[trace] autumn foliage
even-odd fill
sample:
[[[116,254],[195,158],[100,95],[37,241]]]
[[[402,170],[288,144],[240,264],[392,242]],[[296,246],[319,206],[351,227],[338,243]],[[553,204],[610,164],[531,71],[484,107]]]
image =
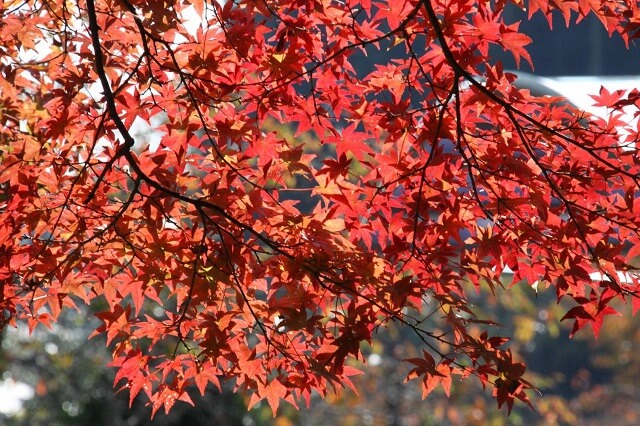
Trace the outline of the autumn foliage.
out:
[[[506,291],[499,278],[506,267],[514,272],[513,283],[551,291],[574,304],[564,317],[574,322],[574,332],[590,324],[596,337],[605,316],[616,313],[610,302],[621,299],[640,307],[632,261],[640,254],[640,164],[635,147],[639,129],[623,120],[622,107],[638,111],[640,93],[602,90],[593,101],[611,111],[608,117],[591,117],[557,97],[536,98],[517,87],[517,78],[489,56],[489,47],[510,52],[517,63],[532,61],[526,49],[531,39],[502,17],[505,7],[519,7],[532,14],[561,15],[569,25],[594,13],[611,34],[629,42],[640,33],[640,14],[636,1],[315,0],[153,1],[122,0],[38,1],[3,1],[0,12],[0,325],[52,325],[62,310],[88,304],[104,306],[96,333],[104,333],[113,351],[117,388],[128,389],[131,399],[145,393],[154,412],[190,398],[185,389],[195,384],[200,391],[231,379],[237,390],[251,394],[250,406],[265,399],[276,412],[282,399],[294,405],[347,386],[359,371],[352,365],[378,328],[393,321],[414,331],[424,344],[421,357],[408,359],[409,376],[421,382],[424,396],[440,385],[448,392],[453,378],[474,377],[492,389],[499,405],[528,400],[525,367],[507,347],[509,328],[497,328],[490,318],[477,318],[466,294],[470,290]]]

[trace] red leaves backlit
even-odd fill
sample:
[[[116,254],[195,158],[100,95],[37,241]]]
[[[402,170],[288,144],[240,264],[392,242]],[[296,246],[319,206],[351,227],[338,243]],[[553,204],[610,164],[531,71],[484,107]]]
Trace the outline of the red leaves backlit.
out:
[[[517,25],[506,28],[500,32],[501,36],[500,43],[506,50],[512,53],[517,66],[519,67],[521,58],[524,58],[533,69],[533,63],[531,58],[525,48],[527,45],[531,43],[531,38],[519,32],[517,26]]]
[[[598,338],[600,329],[606,315],[620,315],[613,307],[609,306],[611,299],[618,295],[611,288],[605,287],[605,289],[599,297],[594,290],[591,292],[589,297],[574,298],[576,302],[581,303],[568,311],[561,320],[570,319],[574,319],[574,324],[571,333],[572,336],[585,325],[589,323],[592,327],[593,333],[596,339]]]
[[[266,399],[274,414],[276,413],[281,399],[285,399],[289,392],[286,386],[284,386],[279,380],[275,379],[264,385],[259,379],[257,392],[253,396],[249,404],[249,409],[257,402],[262,399]]]
[[[590,323],[596,336],[615,299],[631,300],[638,310],[638,278],[633,272],[639,252],[637,129],[624,121],[621,114],[640,105],[638,92],[610,92],[603,88],[593,100],[614,112],[606,119],[586,116],[558,98],[535,98],[488,56],[490,45],[498,45],[519,61],[532,62],[526,48],[531,40],[503,16],[505,2],[443,1],[259,1],[193,2],[88,0],[79,4],[3,7],[0,23],[0,326],[26,321],[30,329],[55,322],[62,309],[75,308],[80,302],[101,308],[99,329],[114,351],[115,385],[129,392],[131,400],[144,393],[153,413],[190,399],[187,390],[194,385],[200,393],[229,379],[250,396],[250,406],[265,399],[275,414],[282,402],[308,404],[312,393],[352,387],[363,342],[371,342],[377,329],[394,320],[413,331],[426,346],[421,357],[406,360],[413,366],[407,379],[420,379],[424,397],[440,385],[449,393],[453,377],[474,376],[493,387],[498,405],[528,402],[524,364],[514,361],[503,336],[487,336],[496,324],[491,318],[478,318],[467,291],[502,291],[501,272],[511,268],[514,285],[555,286],[557,298],[576,302],[564,318],[574,320],[573,333]],[[561,14],[567,23],[593,12],[609,32],[618,32],[626,42],[637,35],[639,18],[635,2],[528,1],[528,13]]]
[[[442,363],[437,365],[433,357],[427,352],[423,350],[423,358],[413,358],[404,360],[416,366],[407,375],[407,381],[416,378],[421,378],[423,382],[422,385],[422,395],[423,399],[440,384],[442,385],[447,395],[450,393],[451,379],[451,372],[448,363]]]

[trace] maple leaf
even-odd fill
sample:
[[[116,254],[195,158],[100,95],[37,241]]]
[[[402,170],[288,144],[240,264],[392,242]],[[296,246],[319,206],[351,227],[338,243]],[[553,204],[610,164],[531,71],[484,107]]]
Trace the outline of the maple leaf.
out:
[[[600,90],[598,95],[591,95],[589,96],[595,100],[594,106],[601,107],[613,108],[619,102],[626,91],[624,90],[616,90],[610,93],[605,87],[601,86]]]
[[[507,51],[511,52],[518,68],[520,67],[520,63],[521,57],[525,59],[533,70],[533,63],[531,57],[524,47],[531,43],[531,38],[524,34],[518,32],[518,24],[507,27],[499,32],[500,36],[499,42]]]
[[[341,158],[349,153],[358,158],[363,158],[368,154],[373,154],[373,151],[366,141],[369,137],[366,133],[355,131],[355,125],[349,125],[340,131],[340,135],[335,137],[327,137],[325,142],[332,142],[336,144],[336,151],[339,158]]]
[[[269,404],[272,411],[273,417],[275,418],[280,402],[280,399],[286,399],[288,392],[287,387],[282,384],[278,379],[273,379],[264,385],[258,380],[258,386],[257,395],[261,398],[265,398]]]
[[[404,360],[417,366],[408,373],[405,381],[420,377],[423,377],[422,388],[422,399],[426,398],[440,383],[443,387],[446,394],[449,396],[451,384],[450,367],[445,363],[437,365],[432,355],[425,351],[423,351],[423,358],[412,358]]]

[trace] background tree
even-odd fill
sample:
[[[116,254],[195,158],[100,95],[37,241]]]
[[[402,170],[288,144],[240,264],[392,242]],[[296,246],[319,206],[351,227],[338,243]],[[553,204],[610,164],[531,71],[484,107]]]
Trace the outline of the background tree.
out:
[[[629,273],[638,252],[636,127],[623,121],[620,108],[636,106],[638,91],[600,92],[594,101],[611,109],[610,117],[592,117],[555,98],[537,98],[513,85],[515,78],[487,56],[491,45],[511,53],[516,63],[529,61],[528,37],[502,18],[506,2],[412,0],[402,1],[224,1],[85,1],[76,2],[3,2],[0,38],[0,130],[2,149],[0,212],[0,300],[3,326],[26,322],[30,329],[55,322],[62,311],[100,298],[107,307],[97,315],[112,351],[116,383],[129,391],[132,402],[141,391],[149,398],[153,412],[190,399],[187,389],[193,383],[201,392],[230,378],[236,389],[251,393],[250,407],[264,398],[275,412],[282,399],[295,405],[351,383],[358,371],[351,365],[376,330],[393,322],[411,330],[424,346],[409,362],[408,379],[420,379],[423,397],[441,385],[448,394],[453,376],[478,378],[510,412],[515,398],[528,403],[524,364],[516,360],[492,318],[482,318],[469,299],[475,291],[499,292],[512,285],[529,285],[540,292],[553,285],[557,298],[572,301],[563,319],[574,320],[573,333],[590,323],[596,337],[615,300],[630,301],[637,310],[637,277]],[[627,43],[637,35],[639,16],[636,1],[509,2],[548,19],[559,13],[568,23],[592,14]],[[273,122],[293,126],[296,135],[312,133],[326,149],[310,149],[279,134]],[[133,130],[150,122],[157,138],[147,141]],[[514,271],[512,283],[504,286],[499,277],[507,267]]]

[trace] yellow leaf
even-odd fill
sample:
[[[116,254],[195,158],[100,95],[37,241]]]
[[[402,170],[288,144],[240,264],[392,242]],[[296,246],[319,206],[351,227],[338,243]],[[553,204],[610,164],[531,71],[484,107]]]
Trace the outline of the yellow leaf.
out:
[[[343,219],[339,218],[335,219],[329,219],[324,222],[324,228],[329,231],[332,232],[339,232],[345,229],[345,223]]]
[[[25,138],[23,160],[28,161],[37,160],[39,157],[41,147],[40,143],[33,138],[29,137]]]
[[[283,62],[286,56],[286,53],[278,53],[272,55],[273,59],[278,62],[281,63]]]

